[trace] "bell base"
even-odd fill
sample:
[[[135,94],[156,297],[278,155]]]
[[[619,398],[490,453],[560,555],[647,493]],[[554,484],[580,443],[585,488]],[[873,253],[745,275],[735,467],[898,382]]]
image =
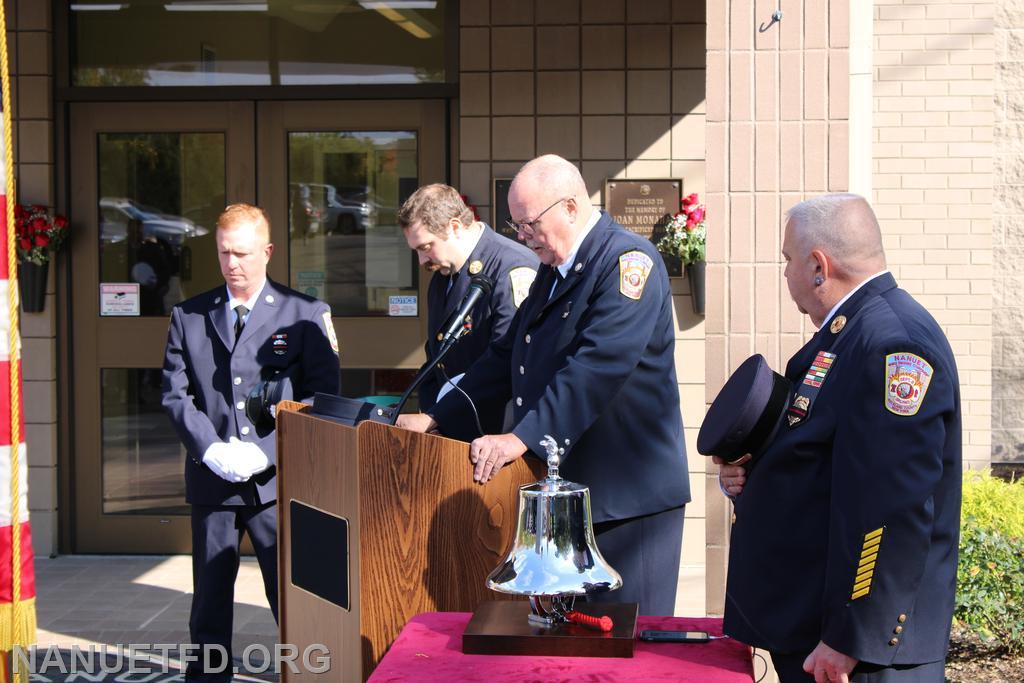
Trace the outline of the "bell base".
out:
[[[547,628],[530,624],[528,617],[532,612],[528,601],[495,601],[482,603],[476,610],[463,635],[462,650],[464,654],[571,656],[632,658],[634,649],[638,603],[588,603],[578,599],[574,610],[593,616],[610,616],[613,622],[613,629],[609,632],[602,632],[571,623],[561,623]]]

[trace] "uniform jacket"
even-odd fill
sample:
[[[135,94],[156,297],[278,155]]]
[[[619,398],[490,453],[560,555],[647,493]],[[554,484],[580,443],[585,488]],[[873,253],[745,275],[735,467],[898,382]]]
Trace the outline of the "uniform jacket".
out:
[[[558,270],[542,264],[529,296],[513,320],[508,334],[471,368],[460,385],[471,396],[482,413],[500,409],[512,398],[514,432],[534,454],[543,454],[540,442],[546,434],[554,436],[565,450],[561,475],[590,487],[594,522],[625,519],[679,507],[690,500],[685,449],[674,361],[674,331],[671,294],[663,261],[651,244],[603,215],[578,249],[574,267],[548,298]],[[451,392],[431,412],[443,432],[458,421],[472,420],[465,399]],[[643,265],[649,270],[643,284]]]
[[[882,665],[928,663],[945,658],[954,603],[961,494],[961,429],[959,383],[953,353],[937,321],[886,273],[869,281],[838,309],[835,316],[789,362],[786,374],[796,388],[821,384],[804,417],[791,426],[792,407],[771,444],[750,469],[744,491],[736,498],[725,612],[725,631],[743,642],[778,652],[807,653],[820,641],[859,660]]]
[[[463,373],[486,351],[489,345],[497,342],[506,331],[521,302],[517,299],[525,298],[536,272],[539,262],[535,254],[525,246],[498,234],[485,224],[480,239],[464,265],[455,275],[449,291],[449,277],[436,272],[430,282],[428,293],[428,335],[425,347],[427,362],[434,358],[438,350],[437,331],[460,305],[467,292],[472,275],[471,270],[487,275],[495,282],[492,292],[475,305],[472,312],[473,328],[471,333],[462,337],[443,359],[444,373],[450,378]],[[419,389],[421,411],[432,409],[443,381],[439,371],[435,371],[423,381]],[[497,414],[486,420],[481,415],[482,425],[486,433],[497,433],[501,431],[503,415]],[[476,430],[475,425],[463,438],[474,438]]]
[[[314,392],[339,393],[339,362],[330,322],[330,309],[326,304],[268,280],[236,343],[234,331],[234,313],[227,310],[227,287],[221,286],[187,300],[173,307],[163,369],[163,404],[187,451],[185,475],[188,503],[206,505],[255,505],[276,499],[276,450],[274,430],[258,430],[245,416],[244,401],[252,389],[265,378],[290,376],[296,401],[312,396]],[[213,442],[226,441],[232,436],[257,443],[271,461],[271,468],[238,485],[222,479],[201,463],[204,452]]]

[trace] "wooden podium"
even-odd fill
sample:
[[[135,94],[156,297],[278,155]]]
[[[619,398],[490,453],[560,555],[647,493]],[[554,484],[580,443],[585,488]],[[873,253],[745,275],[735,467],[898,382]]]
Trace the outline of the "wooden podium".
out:
[[[277,412],[279,581],[280,642],[296,646],[300,665],[305,648],[320,643],[330,652],[330,669],[324,673],[282,671],[282,682],[305,680],[361,681],[367,678],[408,620],[417,613],[439,611],[472,611],[482,602],[502,597],[484,586],[487,575],[503,560],[515,529],[519,486],[544,477],[544,464],[533,458],[517,459],[484,486],[473,482],[468,443],[366,421],[354,428],[308,414],[308,405],[282,401]]]

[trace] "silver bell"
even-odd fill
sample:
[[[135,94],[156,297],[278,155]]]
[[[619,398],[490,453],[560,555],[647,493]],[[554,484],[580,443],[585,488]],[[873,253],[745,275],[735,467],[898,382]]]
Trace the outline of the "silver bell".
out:
[[[546,435],[541,444],[548,453],[548,478],[520,488],[516,531],[506,559],[487,578],[487,588],[503,593],[530,596],[533,607],[531,622],[548,625],[564,620],[564,613],[574,597],[618,589],[622,584],[621,576],[601,557],[594,538],[588,487],[562,479],[558,473],[559,458],[564,452],[552,437]],[[544,607],[540,598],[550,598],[551,608]]]

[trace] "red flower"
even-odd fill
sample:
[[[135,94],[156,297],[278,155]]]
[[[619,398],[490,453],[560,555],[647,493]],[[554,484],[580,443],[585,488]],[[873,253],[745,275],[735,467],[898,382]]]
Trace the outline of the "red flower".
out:
[[[54,227],[58,229],[64,229],[67,225],[68,221],[65,217],[61,215],[57,215],[54,219]]]
[[[50,241],[49,235],[44,232],[39,232],[35,237],[35,245],[39,247],[45,247],[49,245]]]
[[[700,205],[699,205],[689,213],[688,222],[692,220],[694,225],[698,224],[704,219],[705,211],[704,207]]]
[[[32,248],[32,244],[30,240],[26,238],[22,237],[19,241],[20,246],[23,251],[28,251]]]
[[[685,209],[690,206],[699,203],[698,193],[692,193],[683,199],[681,203],[682,207]]]
[[[41,232],[47,230],[47,222],[45,218],[41,217],[35,217],[30,221],[29,226],[31,232]]]
[[[14,208],[14,214],[16,220],[20,220],[26,217],[27,213],[24,207],[20,204],[16,204]]]

